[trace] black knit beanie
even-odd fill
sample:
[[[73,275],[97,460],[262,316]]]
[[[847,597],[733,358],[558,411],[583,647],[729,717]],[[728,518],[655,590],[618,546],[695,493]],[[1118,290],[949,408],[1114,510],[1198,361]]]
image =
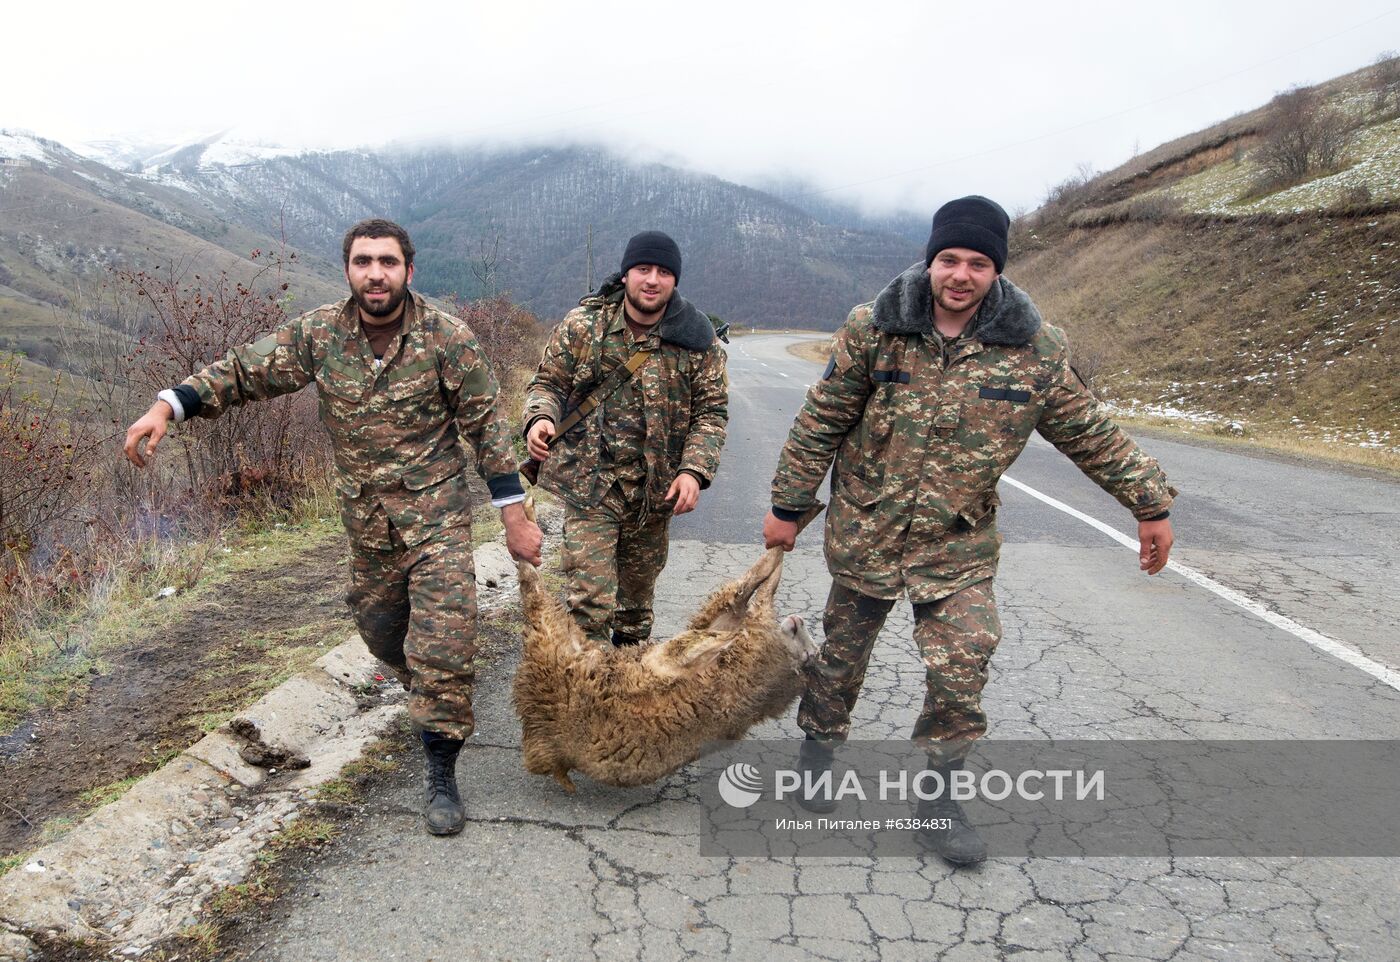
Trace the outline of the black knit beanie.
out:
[[[1003,272],[1008,250],[1009,217],[1000,205],[983,196],[972,195],[947,202],[937,210],[933,217],[931,234],[926,249],[925,266],[929,266],[938,252],[950,248],[967,248],[983,254],[991,259],[998,273]]]
[[[621,263],[621,271],[625,274],[630,268],[639,264],[651,264],[667,269],[672,273],[678,284],[681,273],[682,260],[679,248],[675,241],[665,233],[658,231],[645,231],[632,236],[627,245]]]

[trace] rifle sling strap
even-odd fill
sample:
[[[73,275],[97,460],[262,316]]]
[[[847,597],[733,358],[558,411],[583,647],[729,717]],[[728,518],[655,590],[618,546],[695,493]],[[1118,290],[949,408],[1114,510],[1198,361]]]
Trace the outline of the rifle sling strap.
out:
[[[549,447],[591,413],[600,404],[614,393],[644,364],[651,352],[650,348],[644,347],[635,351],[625,364],[618,366],[600,386],[576,406],[564,419],[549,442]]]

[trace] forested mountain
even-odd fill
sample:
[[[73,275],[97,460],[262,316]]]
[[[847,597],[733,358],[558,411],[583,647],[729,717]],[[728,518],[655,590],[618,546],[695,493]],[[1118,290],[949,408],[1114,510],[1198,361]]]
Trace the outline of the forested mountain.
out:
[[[921,251],[930,234],[932,210],[904,210],[875,214],[868,213],[859,206],[844,199],[849,195],[849,190],[819,187],[808,181],[789,176],[771,176],[756,179],[749,185],[796,207],[825,223],[858,230],[889,234],[903,238]]]
[[[567,148],[494,152],[463,148],[325,152],[296,155],[218,152],[218,145],[196,145],[147,167],[146,176],[194,193],[246,227],[286,238],[289,243],[329,258],[339,257],[340,237],[348,223],[367,216],[387,216],[407,226],[419,247],[416,286],[428,294],[469,296],[504,289],[544,317],[558,317],[616,266],[627,237],[641,229],[664,229],[679,241],[686,259],[681,291],[705,310],[740,324],[834,329],[852,305],[873,296],[887,280],[919,255],[919,243],[887,231],[852,227],[860,215],[845,209],[829,219],[749,187],[659,164],[635,164],[597,149]]]
[[[94,302],[115,270],[160,270],[165,276],[212,277],[226,271],[234,280],[249,280],[264,270],[268,258],[250,256],[255,251],[271,254],[279,247],[279,240],[226,215],[222,204],[144,177],[122,172],[79,154],[54,141],[21,132],[0,130],[0,350],[21,350],[32,360],[51,366],[62,366],[61,328],[86,322],[79,316]],[[338,295],[345,285],[337,263],[304,253],[285,265],[284,278],[294,305],[316,304]]]

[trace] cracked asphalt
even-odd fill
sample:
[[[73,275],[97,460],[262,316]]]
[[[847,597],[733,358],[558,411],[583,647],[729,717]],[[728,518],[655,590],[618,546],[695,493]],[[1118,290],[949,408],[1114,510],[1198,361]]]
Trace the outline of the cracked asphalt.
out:
[[[249,958],[276,960],[367,959],[748,959],[1017,960],[1400,959],[1400,861],[1376,858],[996,858],[974,870],[955,871],[936,858],[708,858],[698,855],[697,785],[686,769],[652,787],[618,790],[580,779],[576,797],[520,768],[518,727],[508,703],[513,658],[489,666],[477,685],[478,732],[464,751],[458,772],[472,821],[460,837],[439,840],[421,831],[418,768],[368,801],[366,812],[253,933]],[[1006,542],[996,588],[1005,632],[984,698],[994,738],[1351,739],[1400,737],[1400,693],[1171,572],[1149,579],[1137,570],[1135,551],[1005,485],[999,525]],[[1146,443],[1183,493],[1174,515],[1178,560],[1390,667],[1400,667],[1400,583],[1393,560],[1400,485],[1152,439]],[[776,453],[807,385],[821,370],[786,353],[789,337],[740,338],[730,347],[731,431],[721,475],[696,512],[674,523],[670,564],[659,583],[658,634],[675,632],[704,592],[752,564]],[[853,725],[854,738],[905,738],[922,702],[922,669],[912,644],[910,608],[900,604],[879,639]],[[1132,534],[1132,518],[1038,438],[1010,473],[1018,480]],[[780,609],[805,615],[817,635],[828,582],[816,529],[800,540],[785,569]],[[754,730],[763,738],[800,737],[791,717]]]

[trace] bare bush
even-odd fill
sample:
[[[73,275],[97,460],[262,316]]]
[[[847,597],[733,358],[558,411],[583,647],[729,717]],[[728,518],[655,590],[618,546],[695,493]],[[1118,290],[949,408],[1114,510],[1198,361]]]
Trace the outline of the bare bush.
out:
[[[494,233],[489,246],[484,237],[478,240],[476,256],[470,259],[469,266],[477,282],[480,295],[485,298],[494,298],[498,292],[501,261],[500,244],[501,238],[499,233]]]
[[[21,391],[19,359],[0,359],[0,630],[0,659],[20,636],[41,626],[45,611],[61,613],[69,603],[115,579],[140,576],[154,545],[168,544],[174,536],[207,538],[239,513],[283,506],[321,489],[329,462],[329,442],[317,423],[314,391],[237,409],[217,420],[193,419],[171,433],[153,470],[136,471],[121,460],[124,427],[147,409],[160,389],[172,386],[233,348],[268,333],[285,319],[280,259],[255,252],[254,261],[265,266],[247,282],[222,273],[210,279],[175,267],[149,272],[116,271],[100,291],[74,292],[76,317],[54,327],[62,333],[64,373],[43,391]],[[199,565],[190,557],[182,570],[196,573]]]
[[[24,390],[20,357],[10,354],[0,355],[0,548],[4,555],[3,569],[10,569],[43,541],[46,530],[60,523],[75,520],[89,492],[99,439],[97,430],[84,418],[85,411],[68,412],[61,405],[63,378],[60,374],[42,389]]]
[[[468,301],[449,299],[449,303],[456,316],[465,321],[476,337],[497,375],[503,383],[509,383],[516,373],[527,370],[533,372],[539,360],[546,331],[534,314],[510,300],[509,295],[499,294],[492,297]]]
[[[1379,54],[1375,60],[1370,78],[1370,87],[1373,99],[1373,108],[1376,113],[1383,114],[1389,110],[1400,109],[1400,55],[1392,49]]]
[[[1302,182],[1317,174],[1335,170],[1354,133],[1354,124],[1342,111],[1330,105],[1313,88],[1294,88],[1277,96],[1271,104],[1261,144],[1256,154],[1261,173],[1261,186],[1276,188]]]
[[[1098,192],[1094,183],[1099,175],[1088,162],[1081,162],[1073,175],[1048,190],[1041,209],[1063,216],[1090,205],[1097,200]]]
[[[235,348],[267,334],[284,321],[287,285],[281,278],[282,258],[255,251],[252,259],[263,266],[250,280],[239,280],[224,272],[209,278],[175,266],[149,271],[115,271],[102,305],[90,310],[86,332],[70,344],[69,360],[89,380],[98,407],[110,412],[110,421],[119,429],[144,411],[160,390],[173,386]],[[114,478],[114,483],[147,490],[129,492],[139,500],[150,500],[159,485],[173,485],[188,495],[206,499],[236,499],[256,489],[272,490],[288,501],[309,477],[324,472],[329,462],[329,443],[318,424],[314,392],[305,391],[293,396],[232,409],[218,420],[192,419],[181,426],[165,444],[178,452],[165,458],[164,473],[153,478]]]
[[[1008,246],[1013,256],[1027,253],[1035,247],[1034,243],[1036,239],[1035,229],[1036,225],[1024,207],[1019,207],[1012,211],[1008,234]]]

